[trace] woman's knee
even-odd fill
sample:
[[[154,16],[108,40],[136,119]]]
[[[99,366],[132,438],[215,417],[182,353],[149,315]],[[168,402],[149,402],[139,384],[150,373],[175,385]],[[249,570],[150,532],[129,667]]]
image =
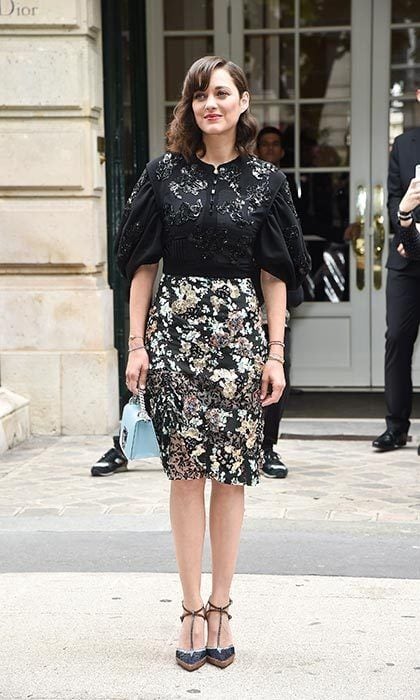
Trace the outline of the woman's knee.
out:
[[[203,476],[203,478],[191,479],[176,479],[171,481],[171,490],[173,495],[190,500],[197,498],[202,498],[204,493],[205,479]]]
[[[235,485],[222,483],[216,480],[212,480],[212,495],[228,500],[233,498],[237,498],[242,499],[244,496],[244,486]]]

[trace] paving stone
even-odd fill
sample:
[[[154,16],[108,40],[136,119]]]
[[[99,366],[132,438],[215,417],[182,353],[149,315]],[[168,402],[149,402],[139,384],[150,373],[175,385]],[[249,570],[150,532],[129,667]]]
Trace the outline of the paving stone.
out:
[[[34,516],[55,515],[59,515],[62,508],[24,508],[20,511],[19,515],[26,516]]]
[[[287,507],[294,518],[308,519],[329,513],[331,519],[354,520],[386,520],[381,515],[388,514],[392,518],[405,516],[409,523],[420,517],[419,471],[420,463],[415,449],[407,448],[398,452],[397,462],[394,454],[378,454],[373,452],[368,441],[282,440],[277,447],[289,469],[289,477],[281,480],[262,479],[258,487],[246,489],[246,512],[254,517],[283,518]],[[40,440],[35,438],[7,453],[5,463],[0,463],[8,471],[1,476],[0,506],[18,514],[63,514],[63,509],[69,509],[66,513],[88,513],[139,514],[154,512],[167,513],[170,484],[164,475],[158,459],[139,461],[130,463],[128,472],[114,475],[106,479],[92,479],[89,466],[112,444],[111,436],[72,436]],[[207,484],[206,498],[207,503],[210,489]],[[79,457],[75,463],[75,451]]]
[[[378,513],[360,512],[349,512],[331,511],[329,520],[340,521],[349,521],[353,522],[360,521],[376,521],[378,518]]]

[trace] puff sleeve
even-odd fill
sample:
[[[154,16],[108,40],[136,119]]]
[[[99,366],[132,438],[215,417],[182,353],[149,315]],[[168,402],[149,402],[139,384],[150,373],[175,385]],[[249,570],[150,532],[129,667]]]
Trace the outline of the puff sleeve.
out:
[[[297,289],[311,269],[311,261],[305,245],[297,213],[292,198],[289,185],[284,175],[279,173],[282,177],[282,181],[275,194],[256,240],[255,253],[255,259],[258,267],[268,272],[274,276],[284,281],[289,289]]]
[[[163,254],[162,243],[162,222],[152,184],[146,168],[135,186],[126,204],[115,243],[115,251],[118,267],[121,273],[130,283],[137,269],[144,264],[158,263]]]

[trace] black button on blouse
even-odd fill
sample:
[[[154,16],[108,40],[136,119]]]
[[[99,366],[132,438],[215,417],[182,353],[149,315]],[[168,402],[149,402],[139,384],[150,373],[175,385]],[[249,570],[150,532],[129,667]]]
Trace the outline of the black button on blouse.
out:
[[[172,275],[234,278],[239,277],[251,277],[256,284],[260,299],[259,272],[262,268],[282,280],[293,290],[300,282],[299,263],[303,274],[308,271],[308,255],[295,248],[303,260],[292,260],[290,249],[301,235],[299,222],[285,175],[274,166],[253,156],[239,156],[232,161],[215,168],[195,157],[189,163],[179,154],[168,153],[148,163],[126,204],[116,243],[117,262],[122,273],[130,282],[139,266],[158,262],[163,257],[163,272]]]

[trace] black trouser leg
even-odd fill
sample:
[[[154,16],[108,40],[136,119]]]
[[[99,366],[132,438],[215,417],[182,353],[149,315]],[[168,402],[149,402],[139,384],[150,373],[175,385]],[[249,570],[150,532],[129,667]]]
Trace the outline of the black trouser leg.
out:
[[[404,271],[389,270],[388,274],[386,295],[387,309],[387,322],[385,360],[385,394],[387,409],[386,423],[388,428],[396,432],[408,432],[412,405],[412,358],[414,346],[418,331],[420,318],[420,277],[408,274]]]
[[[286,327],[284,340],[285,344],[284,352],[285,362],[284,366],[286,386],[282,396],[278,402],[265,407],[264,412],[264,431],[263,448],[268,448],[272,447],[277,443],[279,432],[279,426],[287,401],[290,391],[290,368],[291,364],[290,341],[290,328]],[[268,325],[264,323],[263,327],[268,340]],[[273,346],[273,351],[275,354],[275,346]]]

